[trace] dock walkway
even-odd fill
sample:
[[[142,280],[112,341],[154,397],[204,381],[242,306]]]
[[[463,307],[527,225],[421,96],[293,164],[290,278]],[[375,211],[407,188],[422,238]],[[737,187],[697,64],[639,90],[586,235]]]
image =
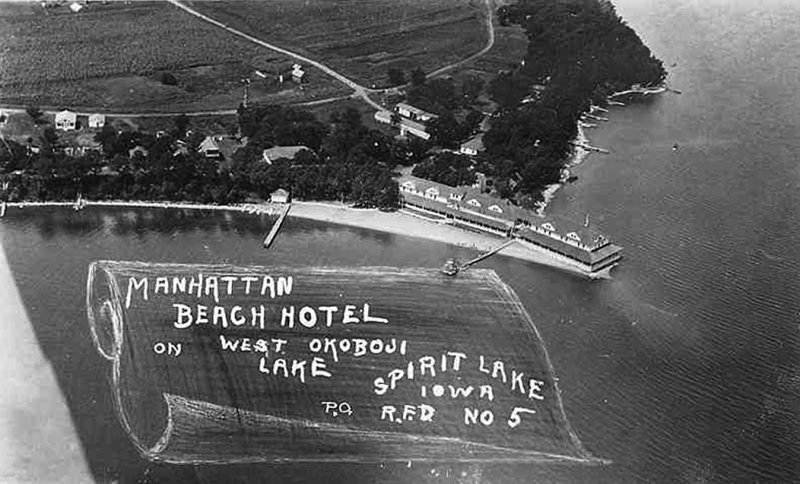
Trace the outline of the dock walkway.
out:
[[[465,270],[471,266],[491,256],[499,252],[510,245],[516,242],[516,239],[512,239],[495,248],[490,251],[480,255],[461,266],[460,270]]]
[[[265,239],[263,244],[265,248],[269,248],[277,235],[291,207],[291,204],[286,204],[281,214],[272,227],[270,231]]]

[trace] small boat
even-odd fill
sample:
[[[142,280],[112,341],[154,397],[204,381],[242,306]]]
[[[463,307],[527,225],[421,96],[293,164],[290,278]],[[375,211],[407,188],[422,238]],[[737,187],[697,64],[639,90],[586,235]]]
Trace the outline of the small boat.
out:
[[[672,148],[674,152],[677,152],[679,148],[679,147],[678,143],[675,143]]]
[[[442,273],[448,276],[455,276],[460,270],[460,268],[457,259],[448,259],[444,265],[441,270]]]

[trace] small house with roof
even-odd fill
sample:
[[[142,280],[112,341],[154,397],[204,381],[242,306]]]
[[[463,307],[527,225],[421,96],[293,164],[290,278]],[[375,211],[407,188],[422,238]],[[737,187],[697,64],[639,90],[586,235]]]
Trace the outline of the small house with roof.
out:
[[[55,128],[64,131],[71,131],[76,129],[77,123],[77,114],[69,110],[65,110],[58,112],[55,116]]]
[[[306,72],[300,64],[294,64],[292,68],[291,74],[293,82],[300,83],[307,82]]]
[[[89,128],[102,128],[106,122],[106,117],[102,114],[96,113],[89,116],[88,120],[88,124]]]
[[[425,125],[406,119],[402,119],[400,125],[400,135],[403,136],[412,135],[425,140],[429,140],[431,136],[427,131],[427,127]]]
[[[430,113],[406,103],[399,103],[395,106],[394,110],[403,117],[421,123],[431,121],[438,118],[438,116],[432,113]]]
[[[294,146],[276,146],[262,151],[262,161],[268,164],[273,164],[276,160],[283,159],[293,160],[297,155],[299,153],[304,150],[311,151],[306,146],[300,145]]]
[[[138,145],[128,151],[129,158],[133,158],[137,156],[146,157],[147,157],[148,153],[149,153],[147,149],[140,145]]]
[[[222,161],[227,160],[231,160],[234,152],[239,148],[243,146],[243,142],[233,137],[226,134],[208,135],[198,146],[198,152],[202,153],[207,158]]]
[[[218,159],[222,158],[219,143],[216,136],[206,136],[204,140],[202,141],[198,147],[198,152],[202,153],[206,158],[214,159]]]
[[[274,203],[289,203],[289,192],[284,189],[280,188],[272,192],[270,197],[270,201]]]
[[[466,155],[474,156],[484,150],[483,139],[483,134],[481,133],[460,145],[459,152]]]

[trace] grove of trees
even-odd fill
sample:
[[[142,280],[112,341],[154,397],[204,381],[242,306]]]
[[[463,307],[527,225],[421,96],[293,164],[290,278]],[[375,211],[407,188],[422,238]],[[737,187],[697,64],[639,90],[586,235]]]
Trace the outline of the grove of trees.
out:
[[[655,58],[631,28],[618,16],[610,3],[602,0],[520,0],[514,4],[501,7],[497,13],[502,25],[520,24],[526,32],[529,40],[524,62],[511,71],[499,74],[489,85],[490,96],[501,106],[483,140],[487,150],[480,159],[481,170],[497,179],[499,186],[509,186],[513,176],[514,193],[507,194],[527,205],[535,203],[545,185],[557,182],[577,131],[577,121],[592,103],[603,104],[611,92],[626,89],[635,84],[646,86],[662,83],[666,75],[661,61]]]
[[[0,147],[0,180],[9,182],[4,197],[8,200],[74,200],[78,193],[91,199],[182,200],[209,203],[236,203],[251,199],[265,199],[277,188],[289,189],[295,198],[352,202],[357,207],[395,208],[399,201],[399,190],[392,171],[397,163],[409,164],[419,160],[428,148],[424,143],[399,141],[364,126],[359,112],[352,108],[334,114],[328,125],[306,111],[278,105],[256,105],[239,109],[239,127],[249,142],[234,153],[230,164],[207,158],[198,148],[205,135],[198,133],[186,137],[187,119],[181,116],[175,119],[174,130],[159,137],[138,131],[118,131],[108,124],[94,136],[103,149],[80,156],[69,156],[60,148],[56,131],[46,129],[38,143],[43,148],[35,152],[13,141]],[[270,164],[262,160],[262,150],[278,145],[303,145],[310,148],[299,153],[293,160],[283,159]],[[142,146],[146,151],[130,156],[130,149]]]

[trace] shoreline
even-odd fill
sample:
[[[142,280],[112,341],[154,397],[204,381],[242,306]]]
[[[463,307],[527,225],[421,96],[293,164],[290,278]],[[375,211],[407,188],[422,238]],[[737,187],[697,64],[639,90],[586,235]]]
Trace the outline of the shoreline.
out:
[[[586,127],[582,126],[579,121],[577,128],[578,133],[573,141],[573,149],[571,154],[566,158],[566,162],[563,169],[568,171],[572,168],[583,163],[592,152],[584,147],[589,145],[590,140],[585,131]],[[547,186],[542,192],[543,200],[537,204],[536,213],[541,216],[543,216],[552,199],[553,199],[560,188],[566,184],[565,177],[562,176],[562,181]]]
[[[482,252],[489,252],[509,240],[493,235],[469,231],[432,219],[422,217],[400,210],[393,212],[384,212],[377,209],[358,209],[335,203],[307,201],[293,201],[288,216],[305,219],[424,239]],[[255,204],[219,205],[183,202],[129,201],[96,201],[84,200],[84,206],[135,208],[192,209],[225,211],[235,211],[241,213],[278,216],[282,205],[269,203]],[[518,241],[501,250],[498,254],[559,269],[588,278],[592,278],[578,266],[557,258],[547,251]],[[75,202],[45,201],[47,202],[7,202],[6,207],[20,209],[28,207],[75,207]]]
[[[594,115],[595,110],[608,115],[609,110],[600,106],[591,105],[589,110],[583,114],[577,124],[577,134],[571,142],[573,150],[566,158],[562,172],[580,164],[593,152],[608,154],[608,150],[592,146],[585,130],[589,128],[596,128],[598,124],[585,122],[584,117],[593,121],[610,122],[608,117]],[[682,93],[678,90],[670,88],[665,84],[650,88],[635,88],[610,94],[606,99],[608,106],[625,107],[624,103],[614,100],[617,97],[633,95],[640,95],[644,96],[661,94],[667,92]],[[543,200],[537,204],[536,213],[542,216],[560,188],[566,184],[566,177],[562,177],[561,181],[547,186],[542,192]]]

